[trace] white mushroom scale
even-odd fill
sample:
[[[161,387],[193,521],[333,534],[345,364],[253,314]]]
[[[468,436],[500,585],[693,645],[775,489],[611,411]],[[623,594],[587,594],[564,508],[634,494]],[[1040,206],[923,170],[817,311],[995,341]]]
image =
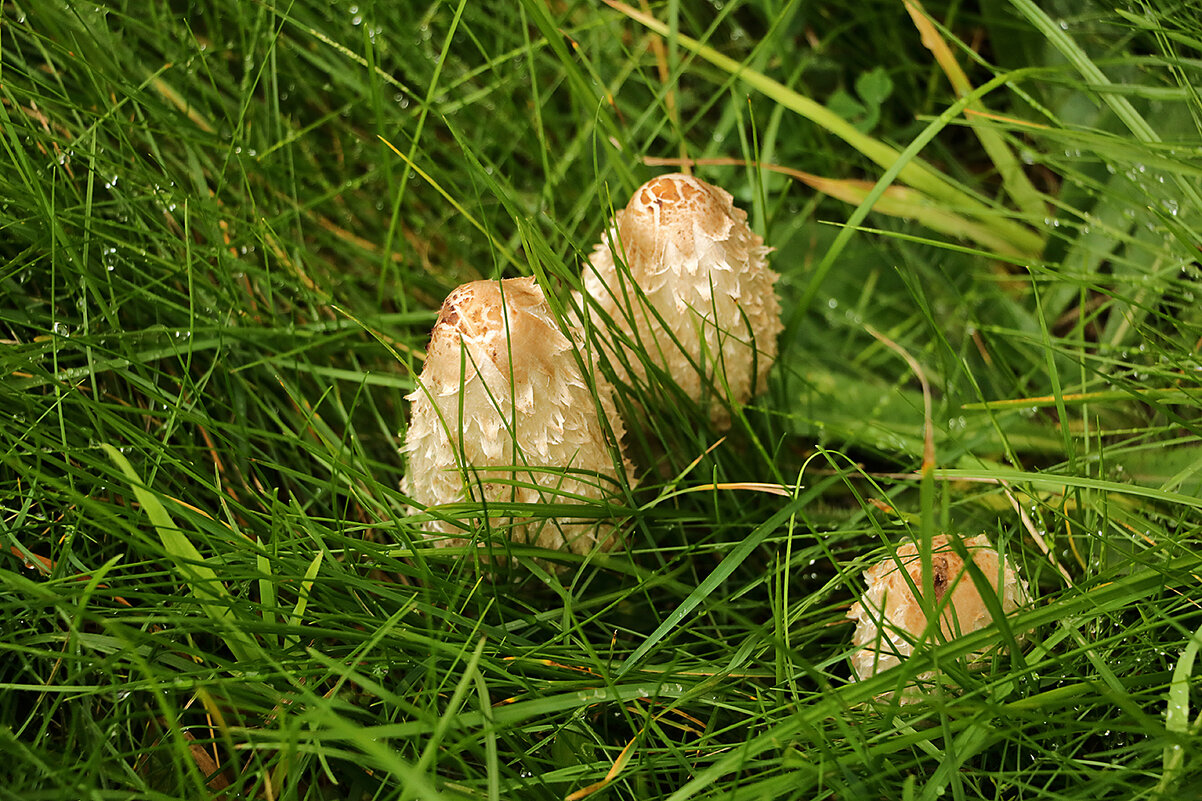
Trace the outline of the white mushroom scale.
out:
[[[620,469],[631,482],[631,466],[622,456],[616,462],[611,445],[620,442],[624,429],[614,407],[611,388],[600,375],[590,382],[580,371],[572,329],[564,334],[533,277],[475,282],[458,287],[446,298],[434,327],[417,390],[408,396],[412,411],[403,449],[409,461],[400,489],[419,506],[428,507],[472,499],[486,503],[567,503],[601,499],[618,494]],[[616,537],[612,520],[488,517],[494,530],[511,541],[582,553],[614,546]],[[438,545],[463,545],[465,529],[443,519],[423,524],[428,533],[460,536],[438,538]],[[613,439],[608,439],[597,410],[605,417]]]
[[[606,316],[631,344],[619,358],[611,359],[618,378],[646,380],[645,358],[660,367],[694,400],[708,402],[711,418],[722,428],[730,422],[724,400],[742,404],[765,388],[767,374],[777,355],[777,338],[782,329],[781,308],[773,287],[779,276],[767,266],[768,246],[748,225],[746,212],[734,206],[730,193],[689,175],[671,174],[655,178],[638,188],[625,208],[616,213],[606,239],[595,248],[583,272],[583,285],[593,304],[583,304],[595,327],[608,328]]]

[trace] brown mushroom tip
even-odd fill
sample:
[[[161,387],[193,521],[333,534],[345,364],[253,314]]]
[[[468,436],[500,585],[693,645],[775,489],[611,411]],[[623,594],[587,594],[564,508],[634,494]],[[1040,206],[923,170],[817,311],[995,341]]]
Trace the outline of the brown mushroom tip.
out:
[[[733,226],[746,222],[746,213],[734,207],[732,196],[724,190],[693,176],[677,173],[656,177],[645,183],[635,191],[626,207],[619,213],[618,224],[623,238],[655,237],[658,229],[660,237],[671,231],[678,231],[679,244],[687,251],[690,247],[687,241],[697,229],[712,239],[723,240],[728,237]]]
[[[434,328],[453,329],[466,336],[476,336],[500,321],[503,313],[507,315],[546,304],[544,297],[533,277],[497,280],[478,280],[459,286],[446,297],[440,309]]]
[[[533,276],[504,279],[485,279],[469,282],[458,287],[449,294],[443,304],[443,308],[497,308],[504,298],[506,305],[516,308],[545,304],[545,297]]]
[[[712,186],[687,174],[675,173],[656,177],[645,183],[634,194],[630,204],[644,206],[672,204],[683,202],[702,202],[713,197]]]

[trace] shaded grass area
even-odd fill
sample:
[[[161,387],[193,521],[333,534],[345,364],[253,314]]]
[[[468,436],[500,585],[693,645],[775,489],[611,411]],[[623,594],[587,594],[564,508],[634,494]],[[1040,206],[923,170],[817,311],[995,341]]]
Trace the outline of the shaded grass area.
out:
[[[912,18],[896,3],[671,2],[624,10],[587,4],[213,3],[5,4],[0,32],[0,541],[0,796],[19,798],[1042,798],[1184,798],[1202,790],[1198,714],[1200,425],[1198,12],[1190,7],[935,3]],[[619,552],[584,559],[521,549],[496,577],[467,550],[426,548],[399,489],[405,405],[438,304],[461,281],[530,274],[562,302],[579,283],[578,264],[636,185],[663,170],[642,159],[702,159],[698,174],[730,190],[775,251],[787,326],[767,396],[739,411],[726,438],[665,383],[626,388],[630,454],[640,469]],[[986,533],[1015,559],[1038,601],[1008,624],[1030,638],[979,668],[965,663],[996,631],[927,646],[904,665],[867,682],[850,681],[848,607],[861,589],[860,573],[902,539],[943,532]],[[871,702],[935,666],[945,679],[920,705]],[[828,196],[756,163],[777,165],[825,179]],[[744,482],[780,484],[786,495],[710,487]],[[953,90],[948,57],[965,71]]]

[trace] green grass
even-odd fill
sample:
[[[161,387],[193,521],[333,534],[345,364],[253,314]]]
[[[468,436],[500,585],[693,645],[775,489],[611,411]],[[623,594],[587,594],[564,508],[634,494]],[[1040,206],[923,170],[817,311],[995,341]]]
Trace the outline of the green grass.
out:
[[[0,798],[561,799],[572,795],[619,799],[1186,799],[1202,793],[1202,692],[1194,662],[1202,634],[1201,104],[1202,13],[1195,4],[930,3],[930,31],[965,72],[959,96],[900,4],[671,0],[627,13],[594,3],[241,2],[29,2],[0,11]],[[639,472],[622,551],[585,560],[519,548],[495,576],[463,550],[428,548],[399,492],[406,404],[438,304],[459,282],[530,274],[565,304],[612,208],[679,155],[740,163],[697,167],[698,174],[730,190],[772,246],[787,325],[768,394],[741,411],[724,442],[699,409],[661,389],[635,389],[622,403],[643,410],[626,441]],[[1008,625],[1034,631],[1025,646],[972,669],[964,660],[996,631],[940,643],[868,683],[850,681],[848,607],[862,588],[860,573],[901,539],[985,532],[1014,557],[1038,600]],[[946,680],[918,705],[870,702],[935,665]],[[688,489],[737,481],[783,484],[790,494]],[[832,180],[842,202],[758,163]],[[924,380],[929,386],[933,469],[924,472]]]

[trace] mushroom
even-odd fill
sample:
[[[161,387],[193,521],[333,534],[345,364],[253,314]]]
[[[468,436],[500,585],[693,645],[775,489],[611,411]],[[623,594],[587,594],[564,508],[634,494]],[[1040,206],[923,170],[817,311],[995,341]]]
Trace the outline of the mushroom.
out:
[[[614,406],[611,386],[599,376],[589,380],[582,373],[571,326],[565,336],[533,278],[475,281],[459,287],[446,298],[435,323],[417,390],[408,396],[412,413],[403,449],[409,464],[401,485],[402,492],[423,508],[473,499],[486,503],[570,503],[578,499],[601,499],[617,492],[620,471],[631,482],[631,464],[619,455],[615,457],[598,409],[620,449],[623,428]],[[513,541],[581,553],[612,546],[617,541],[613,524],[591,520],[521,519],[496,516],[489,519],[494,530]],[[446,520],[431,520],[423,525],[429,534],[459,534],[437,539],[438,546],[464,544],[464,528]]]
[[[863,574],[867,588],[860,600],[851,607],[847,617],[857,622],[852,642],[859,648],[850,659],[858,677],[863,680],[898,664],[913,653],[915,643],[927,636],[927,617],[921,600],[915,595],[910,583],[921,593],[925,585],[920,554],[916,543],[906,542],[896,549],[896,554],[876,564]],[[940,633],[947,639],[979,630],[993,621],[979,588],[959,555],[953,550],[948,535],[933,537],[931,548],[931,585],[934,597],[928,607],[940,610]],[[1029,602],[1026,585],[992,546],[983,534],[963,541],[964,546],[996,595],[1002,613],[1009,614]],[[931,678],[929,673],[920,678]]]
[[[781,310],[773,285],[780,277],[767,266],[766,256],[771,250],[748,226],[746,213],[734,206],[731,194],[692,176],[671,173],[653,179],[639,187],[625,208],[616,213],[606,239],[595,247],[584,270],[583,285],[593,303],[583,304],[594,325],[604,328],[608,318],[644,357],[664,369],[689,397],[708,404],[710,416],[719,427],[729,426],[729,411],[722,399],[741,404],[766,388],[766,376],[777,354],[777,338],[782,329]],[[646,368],[639,356],[627,352],[612,361],[618,379],[646,381]],[[612,354],[618,346],[601,343]]]

